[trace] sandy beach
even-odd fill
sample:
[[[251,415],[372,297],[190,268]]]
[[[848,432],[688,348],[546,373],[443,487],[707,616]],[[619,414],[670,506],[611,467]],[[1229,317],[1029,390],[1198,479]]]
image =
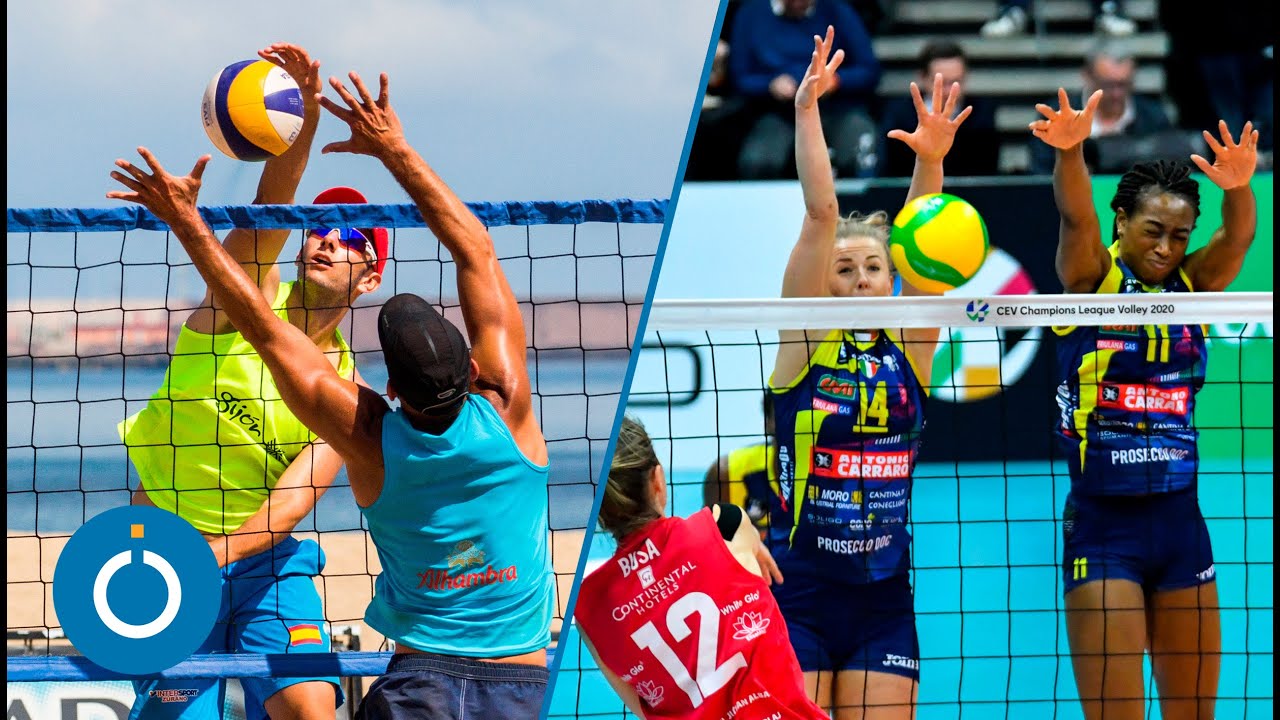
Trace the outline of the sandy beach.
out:
[[[327,560],[325,569],[316,579],[317,588],[324,603],[326,618],[336,630],[348,626],[358,628],[361,650],[386,649],[383,637],[363,623],[364,611],[372,595],[374,578],[380,571],[376,550],[366,532],[359,531],[328,533],[296,533],[295,538],[316,540],[324,550]],[[6,604],[9,630],[60,628],[52,603],[52,582],[59,553],[67,541],[67,536],[39,537],[8,532],[7,557]],[[556,575],[557,603],[551,631],[558,633],[585,535],[581,529],[550,532],[550,550]]]

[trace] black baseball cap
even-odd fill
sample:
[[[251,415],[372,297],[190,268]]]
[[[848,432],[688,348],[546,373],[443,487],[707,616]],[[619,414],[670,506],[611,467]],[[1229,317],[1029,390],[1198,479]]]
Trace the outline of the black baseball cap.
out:
[[[411,293],[402,293],[395,296],[382,306],[378,321],[378,333],[390,381],[398,396],[413,409],[420,411],[436,410],[462,401],[470,390],[470,350],[461,331],[424,299]]]

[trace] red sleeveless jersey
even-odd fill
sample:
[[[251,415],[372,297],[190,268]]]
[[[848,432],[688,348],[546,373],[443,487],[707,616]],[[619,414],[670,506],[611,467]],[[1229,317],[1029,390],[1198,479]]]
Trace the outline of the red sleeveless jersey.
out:
[[[709,507],[688,518],[662,518],[633,534],[608,562],[582,580],[574,616],[583,633],[591,640],[602,664],[637,691],[648,717],[687,720],[815,720],[828,718],[805,694],[803,678],[780,611],[765,581],[742,567],[727,548]]]

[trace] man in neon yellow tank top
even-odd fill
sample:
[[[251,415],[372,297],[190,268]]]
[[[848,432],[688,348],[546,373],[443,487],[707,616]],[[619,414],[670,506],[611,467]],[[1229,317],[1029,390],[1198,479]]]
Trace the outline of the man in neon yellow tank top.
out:
[[[376,102],[355,73],[351,73],[358,100],[335,77],[329,80],[347,107],[319,97],[320,104],[351,127],[351,139],[326,146],[324,151],[362,153],[379,159],[414,200],[427,224],[454,260],[462,315],[473,347],[469,349],[460,330],[423,299],[408,293],[391,298],[381,309],[377,327],[389,378],[387,395],[401,404],[394,411],[376,391],[336,375],[324,357],[300,330],[276,317],[251,280],[218,242],[195,209],[200,179],[209,156],[200,157],[190,175],[179,178],[165,172],[146,148],[138,148],[152,174],[123,163],[130,176],[112,175],[133,192],[114,191],[107,196],[140,203],[167,222],[248,342],[261,354],[290,410],[340,453],[383,568],[364,619],[397,644],[387,671],[371,686],[356,717],[366,720],[537,718],[545,692],[554,582],[547,551],[547,447],[533,407],[522,315],[485,227],[408,144],[390,103],[385,73]]]
[[[179,333],[164,381],[145,408],[121,423],[120,431],[142,484],[134,493],[134,504],[151,504],[180,515],[207,536],[223,570],[223,598],[220,620],[199,653],[242,651],[261,653],[329,652],[329,640],[313,578],[324,567],[323,553],[314,541],[299,542],[289,534],[331,484],[343,460],[333,448],[321,442],[287,409],[266,366],[222,309],[223,297],[210,286],[201,305],[190,314]],[[282,283],[276,261],[288,237],[288,230],[232,229],[223,244],[276,315],[299,329],[326,357],[329,371],[346,378],[357,377],[350,349],[337,328],[355,298],[378,287],[386,254],[386,230],[309,230],[297,258],[299,282]],[[302,47],[278,43],[259,52],[260,56],[285,69],[303,89],[304,123],[290,150],[265,162],[255,204],[293,204],[321,114],[313,96],[322,88],[318,67]],[[243,678],[247,718],[331,717],[342,696],[335,677]],[[134,683],[138,694],[130,718],[220,718],[226,683],[216,681],[166,680]],[[315,203],[365,202],[353,189],[336,187],[317,196]],[[165,690],[198,691],[183,703],[164,702],[176,695]]]

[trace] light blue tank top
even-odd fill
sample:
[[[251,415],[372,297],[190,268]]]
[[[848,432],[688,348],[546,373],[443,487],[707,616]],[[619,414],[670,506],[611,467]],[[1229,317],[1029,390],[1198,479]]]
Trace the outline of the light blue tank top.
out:
[[[456,420],[441,436],[416,430],[399,409],[383,418],[382,445],[385,470],[383,488],[376,502],[362,510],[383,567],[364,618],[369,626],[397,642],[416,649],[448,655],[474,657],[501,657],[535,651],[549,645],[554,582],[547,550],[547,466],[534,465],[520,451],[501,417],[485,398],[471,394]]]

